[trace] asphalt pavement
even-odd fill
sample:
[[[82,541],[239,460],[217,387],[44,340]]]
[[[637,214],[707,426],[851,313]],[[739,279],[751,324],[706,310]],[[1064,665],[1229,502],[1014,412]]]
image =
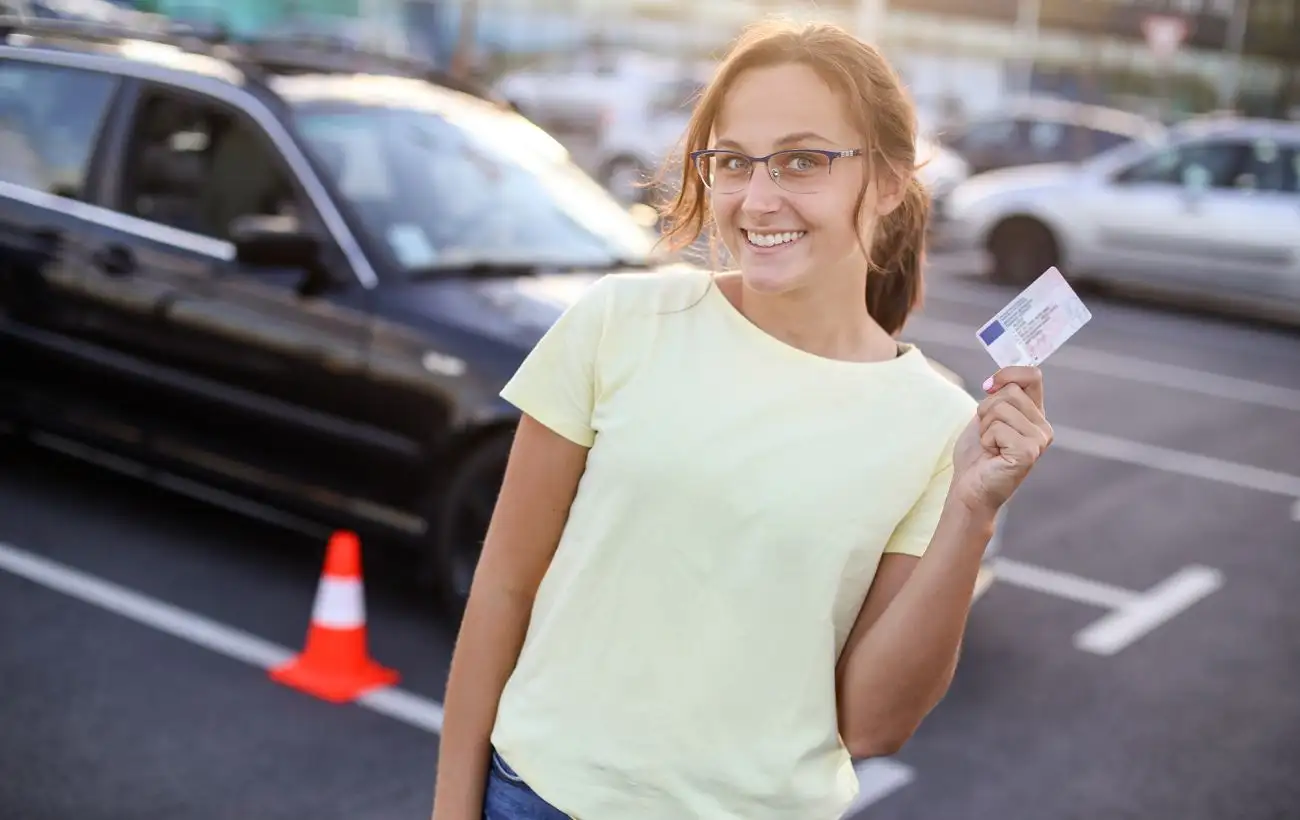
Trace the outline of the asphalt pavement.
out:
[[[1287,820],[1300,817],[1300,644],[1300,560],[1300,334],[1085,294],[1095,319],[1044,367],[1058,442],[1010,508],[999,580],[975,606],[961,665],[951,692],[899,756],[864,768],[862,817],[877,820],[1149,820]],[[0,457],[0,817],[17,820],[192,818],[426,819],[436,764],[438,713],[453,635],[409,582],[401,564],[367,552],[366,589],[371,651],[403,674],[398,690],[364,704],[326,704],[269,681],[265,667],[302,646],[325,544],[145,487],[56,455],[20,452]],[[938,259],[932,267],[927,305],[903,335],[976,384],[993,365],[975,343],[974,330],[1015,294],[965,275],[965,261]]]

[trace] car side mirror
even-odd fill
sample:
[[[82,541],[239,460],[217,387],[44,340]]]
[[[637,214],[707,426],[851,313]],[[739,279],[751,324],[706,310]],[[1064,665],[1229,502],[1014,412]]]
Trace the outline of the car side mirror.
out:
[[[260,215],[246,215],[235,218],[230,224],[230,237],[235,247],[237,263],[254,267],[293,268],[313,269],[319,265],[320,240],[302,227],[298,219],[292,216]]]

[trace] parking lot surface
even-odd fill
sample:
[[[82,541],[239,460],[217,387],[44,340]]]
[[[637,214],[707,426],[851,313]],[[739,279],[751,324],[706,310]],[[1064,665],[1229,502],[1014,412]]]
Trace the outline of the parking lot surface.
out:
[[[1053,820],[1176,817],[1182,820],[1284,820],[1300,805],[1294,761],[1300,760],[1300,660],[1293,637],[1300,631],[1300,525],[1293,512],[1300,490],[1300,334],[1085,295],[1096,318],[1047,364],[1048,409],[1060,438],[1008,511],[1001,578],[974,607],[960,670],[950,694],[899,756],[864,768],[860,816],[880,820]],[[400,562],[366,552],[367,610],[372,653],[401,672],[400,699],[337,707],[270,682],[264,661],[302,646],[325,544],[128,482],[63,457],[21,451],[4,455],[0,479],[0,765],[0,805],[14,818],[346,818],[374,820],[427,817],[436,763],[436,720],[454,635],[410,584]],[[927,307],[903,335],[976,384],[993,369],[972,335],[1014,293],[966,277],[964,265],[940,259],[932,266]]]

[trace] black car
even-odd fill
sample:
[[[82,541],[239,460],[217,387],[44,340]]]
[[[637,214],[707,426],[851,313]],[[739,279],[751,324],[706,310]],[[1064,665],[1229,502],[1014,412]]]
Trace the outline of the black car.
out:
[[[215,43],[182,34],[133,32],[29,20],[0,22],[0,417],[32,441],[195,495],[288,523],[353,529],[366,536],[396,536],[423,549],[426,569],[452,612],[461,607],[519,414],[496,394],[530,348],[576,294],[603,272],[651,265],[654,238],[538,128],[489,99],[334,49]]]
[[[313,532],[347,527],[370,539],[413,546],[448,615],[461,613],[519,413],[497,394],[530,349],[579,293],[603,273],[676,263],[655,256],[655,237],[573,162],[557,140],[497,102],[401,61],[340,51],[338,46],[230,43],[180,32],[137,32],[0,19],[0,422],[21,438],[211,502]]]

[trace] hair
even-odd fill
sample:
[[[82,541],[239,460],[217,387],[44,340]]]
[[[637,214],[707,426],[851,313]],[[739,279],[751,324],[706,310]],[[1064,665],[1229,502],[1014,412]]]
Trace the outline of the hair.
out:
[[[870,168],[856,202],[855,223],[860,224],[869,181],[888,174],[905,186],[900,205],[878,221],[869,248],[859,239],[869,266],[865,297],[868,313],[886,331],[895,335],[921,301],[923,253],[931,199],[916,174],[916,118],[914,106],[898,74],[878,50],[836,25],[821,23],[799,25],[778,21],[764,21],[746,28],[697,100],[675,162],[680,164],[680,184],[675,195],[660,208],[664,238],[675,251],[690,245],[713,227],[707,201],[707,191],[688,155],[707,147],[726,93],[741,74],[750,69],[794,63],[808,66],[845,99],[849,112],[865,141],[863,156]]]

